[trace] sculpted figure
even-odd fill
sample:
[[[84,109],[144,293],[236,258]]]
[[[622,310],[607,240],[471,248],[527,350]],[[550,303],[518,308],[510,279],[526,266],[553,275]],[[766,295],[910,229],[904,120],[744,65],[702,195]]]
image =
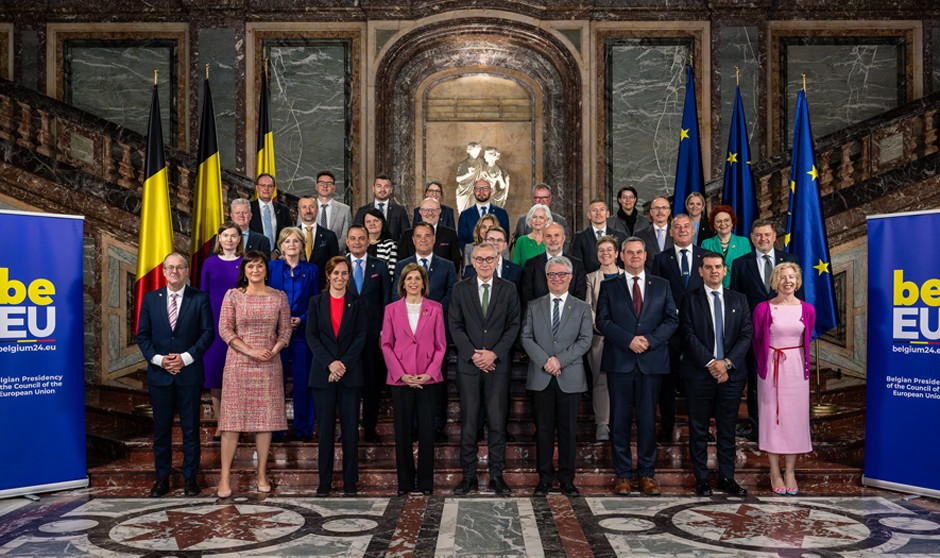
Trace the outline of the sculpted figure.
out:
[[[482,171],[482,178],[489,182],[493,190],[492,199],[493,203],[500,207],[504,207],[508,196],[510,178],[508,174],[496,164],[500,156],[500,152],[494,147],[487,147],[484,152],[484,160],[485,164]]]
[[[482,149],[478,142],[472,142],[467,145],[467,151],[468,157],[459,164],[456,173],[456,180],[457,184],[456,199],[457,209],[458,213],[462,211],[467,207],[473,204],[472,189],[473,191],[473,183],[481,177],[483,166],[483,162],[480,156]]]

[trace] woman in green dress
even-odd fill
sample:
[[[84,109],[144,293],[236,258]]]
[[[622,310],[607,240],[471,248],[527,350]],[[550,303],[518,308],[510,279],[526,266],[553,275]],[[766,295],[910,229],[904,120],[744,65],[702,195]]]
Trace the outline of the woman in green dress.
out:
[[[546,252],[543,240],[543,232],[546,227],[553,222],[551,211],[546,205],[540,204],[535,204],[530,209],[526,215],[525,220],[528,226],[532,229],[530,233],[517,239],[514,246],[512,256],[512,262],[524,267],[526,262],[529,258]]]
[[[745,237],[736,235],[732,232],[736,223],[736,217],[732,207],[725,205],[719,205],[714,207],[710,215],[710,224],[716,235],[702,241],[701,245],[703,249],[722,254],[727,268],[727,272],[723,281],[724,288],[729,288],[731,281],[731,270],[733,261],[737,258],[748,253],[753,249],[750,240]]]

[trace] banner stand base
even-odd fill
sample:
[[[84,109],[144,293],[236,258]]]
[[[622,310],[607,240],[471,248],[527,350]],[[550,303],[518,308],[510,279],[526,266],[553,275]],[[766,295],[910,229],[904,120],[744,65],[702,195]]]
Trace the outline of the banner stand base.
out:
[[[861,483],[864,486],[879,488],[931,497],[936,498],[940,498],[940,490],[931,489],[927,488],[887,481],[870,478],[863,475]]]
[[[0,499],[18,496],[23,496],[32,500],[35,498],[37,501],[36,493],[47,492],[84,488],[89,487],[89,481],[86,476],[85,478],[76,480],[53,483],[0,490]]]

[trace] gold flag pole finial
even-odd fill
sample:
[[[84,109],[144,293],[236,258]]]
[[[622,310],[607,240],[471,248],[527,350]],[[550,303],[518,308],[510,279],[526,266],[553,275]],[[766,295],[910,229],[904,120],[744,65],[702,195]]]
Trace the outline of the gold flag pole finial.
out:
[[[153,72],[154,72],[154,86],[157,86],[158,84],[158,69],[155,68]]]
[[[269,59],[270,58],[266,57],[263,60],[263,69],[265,76],[265,77],[269,77]]]
[[[806,75],[804,72],[802,75],[802,86],[804,93],[806,90]]]
[[[689,66],[694,67],[694,52],[690,52],[689,55]]]
[[[207,62],[205,66],[206,76],[206,80],[210,79],[209,78],[209,65]]]
[[[739,66],[735,66],[736,80],[736,86],[739,86],[740,84],[740,70]]]

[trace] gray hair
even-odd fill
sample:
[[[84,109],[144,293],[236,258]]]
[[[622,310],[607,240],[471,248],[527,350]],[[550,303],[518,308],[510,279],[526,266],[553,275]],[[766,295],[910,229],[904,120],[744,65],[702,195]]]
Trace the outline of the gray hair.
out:
[[[625,239],[621,244],[621,252],[625,249],[626,244],[630,242],[640,242],[642,245],[645,252],[646,246],[645,242],[643,239],[636,236],[630,236]]]
[[[549,267],[553,265],[560,265],[565,267],[569,273],[573,273],[573,265],[570,259],[565,256],[561,255],[559,256],[555,256],[548,259],[545,266],[545,272],[548,273]]]
[[[428,201],[432,202],[436,204],[439,209],[442,205],[440,201],[434,198],[430,197],[425,197],[419,204],[419,211],[420,209],[421,204],[422,204],[427,201]]]
[[[539,209],[543,210],[546,216],[546,220],[545,227],[554,222],[553,220],[552,213],[549,207],[543,204],[535,204],[530,208],[526,214],[525,220],[525,224],[531,227],[531,220],[535,213]]]
[[[498,258],[499,254],[493,245],[485,242],[481,242],[473,246],[472,256],[475,257],[478,250],[482,248],[488,248],[492,249]]]
[[[244,198],[235,198],[230,204],[230,210],[236,206],[239,205],[244,205],[248,207],[250,212],[250,201]]]
[[[545,189],[549,191],[550,195],[553,195],[553,189],[549,184],[545,183],[538,183],[533,186],[532,190],[532,194],[534,195],[536,190],[543,189]]]

